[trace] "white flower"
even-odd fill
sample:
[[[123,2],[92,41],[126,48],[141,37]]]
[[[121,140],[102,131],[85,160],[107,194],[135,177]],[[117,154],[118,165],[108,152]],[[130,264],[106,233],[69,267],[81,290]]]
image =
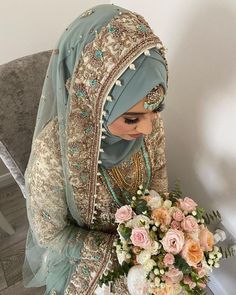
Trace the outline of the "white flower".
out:
[[[135,215],[133,219],[128,221],[126,224],[127,227],[133,228],[142,227],[146,225],[148,225],[152,222],[151,221],[147,216],[143,215]]]
[[[155,255],[159,253],[159,250],[161,247],[160,243],[156,241],[155,240],[152,244],[151,249],[150,250],[152,255]]]
[[[160,284],[160,278],[158,277],[157,276],[154,280],[155,285],[157,288]]]
[[[146,295],[148,286],[147,284],[146,273],[145,271],[141,265],[132,266],[128,273],[127,278],[127,285],[129,293],[129,294],[134,295]]]
[[[119,264],[122,265],[122,264],[126,259],[126,254],[128,254],[124,251],[117,251],[117,256]]]
[[[143,266],[145,271],[150,272],[156,264],[156,262],[152,259],[150,259],[146,261]]]
[[[150,196],[153,198],[151,200],[147,202],[147,204],[150,208],[151,206],[151,209],[155,209],[161,207],[163,203],[163,200],[159,194],[153,190],[151,190],[150,192]]]
[[[148,261],[151,257],[151,252],[148,250],[144,250],[142,251],[138,254],[136,258],[138,263],[143,265],[144,263]]]
[[[164,207],[168,209],[170,209],[172,205],[172,202],[169,200],[165,200],[163,204],[163,208]]]
[[[219,268],[220,266],[220,265],[217,261],[214,265],[215,268]]]

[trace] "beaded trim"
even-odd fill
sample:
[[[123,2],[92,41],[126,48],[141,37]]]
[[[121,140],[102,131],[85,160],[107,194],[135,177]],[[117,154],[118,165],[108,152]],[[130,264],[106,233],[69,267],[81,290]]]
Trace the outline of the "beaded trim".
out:
[[[73,216],[76,220],[79,215],[82,222],[89,226],[93,224],[95,206],[97,182],[98,163],[100,151],[101,141],[104,136],[102,132],[103,109],[110,91],[122,73],[126,71],[136,58],[145,52],[149,49],[157,46],[162,54],[163,45],[160,40],[152,31],[145,20],[140,16],[131,12],[125,12],[116,16],[110,21],[108,25],[103,27],[92,42],[87,44],[71,79],[68,114],[66,134],[68,140],[67,151],[69,182],[71,186],[74,197],[75,210]],[[74,152],[77,148],[78,152]]]

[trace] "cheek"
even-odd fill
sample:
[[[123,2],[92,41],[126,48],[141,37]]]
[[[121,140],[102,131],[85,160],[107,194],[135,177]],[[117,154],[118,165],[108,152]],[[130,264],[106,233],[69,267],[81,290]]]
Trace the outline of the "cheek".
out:
[[[117,119],[117,120],[112,123],[112,124],[108,126],[109,131],[113,134],[115,135],[116,134],[124,134],[134,129],[134,127],[129,125],[125,123],[124,123],[123,119]]]

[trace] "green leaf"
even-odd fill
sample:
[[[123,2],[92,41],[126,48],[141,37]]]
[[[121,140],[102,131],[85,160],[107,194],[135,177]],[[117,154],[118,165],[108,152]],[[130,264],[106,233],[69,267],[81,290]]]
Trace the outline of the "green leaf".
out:
[[[124,224],[120,224],[119,228],[118,229],[120,233],[125,240],[128,240],[129,239],[131,235],[132,229],[128,227],[124,227],[126,226]]]

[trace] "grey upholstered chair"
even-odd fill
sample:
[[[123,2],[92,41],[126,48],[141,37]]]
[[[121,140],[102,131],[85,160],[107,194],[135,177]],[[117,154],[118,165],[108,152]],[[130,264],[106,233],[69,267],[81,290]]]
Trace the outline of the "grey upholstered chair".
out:
[[[52,51],[46,51],[17,59],[5,64],[0,65],[0,157],[8,169],[19,186],[24,196],[25,193],[24,186],[24,174],[30,154],[31,146],[37,111],[38,105],[43,83],[50,57]],[[0,222],[4,223],[3,215],[0,213]],[[5,230],[12,234],[12,231],[9,231],[5,226]]]

